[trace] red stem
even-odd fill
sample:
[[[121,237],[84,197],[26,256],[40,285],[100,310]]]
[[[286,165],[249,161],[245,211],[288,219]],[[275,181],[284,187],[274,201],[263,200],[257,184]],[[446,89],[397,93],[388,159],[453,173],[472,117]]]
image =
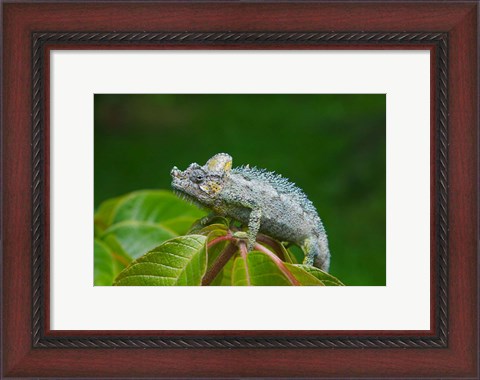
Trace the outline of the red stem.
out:
[[[241,255],[245,263],[245,267],[247,284],[249,286],[251,285],[250,274],[249,274],[247,257],[248,253],[247,247],[245,242],[240,240],[238,243],[239,245]]]
[[[285,261],[285,256],[282,249],[281,245],[282,244],[267,236],[262,234],[258,234],[257,237],[257,241],[268,245],[272,248],[273,248],[278,257],[283,261]]]
[[[232,241],[219,255],[214,262],[205,275],[202,280],[202,286],[206,286],[210,284],[216,277],[233,255],[234,255],[238,248]]]
[[[302,285],[300,283],[293,275],[284,264],[277,255],[276,255],[268,249],[265,247],[257,243],[254,247],[255,249],[264,253],[270,257],[274,262],[280,270],[294,286],[298,286]]]
[[[247,285],[251,286],[251,281],[248,266],[247,256],[248,252],[246,244],[244,241],[233,238],[230,232],[225,235],[220,236],[210,241],[206,246],[209,248],[223,241],[231,241],[232,243],[228,245],[226,249],[219,255],[208,272],[206,274],[202,280],[202,285],[209,285],[224,266],[233,255],[235,253],[236,247],[233,242],[237,241],[241,256],[245,263]],[[254,247],[255,249],[264,253],[272,259],[279,269],[286,277],[293,286],[300,286],[300,283],[287,268],[284,263],[276,254],[260,244],[256,243]],[[258,239],[269,245],[275,245],[271,248],[277,248],[283,257],[283,253],[279,247],[275,246],[276,241],[263,235]]]
[[[220,236],[210,241],[207,245],[208,248],[212,247],[214,245],[219,243],[223,241],[230,240],[232,239],[232,236],[229,234],[221,236]]]

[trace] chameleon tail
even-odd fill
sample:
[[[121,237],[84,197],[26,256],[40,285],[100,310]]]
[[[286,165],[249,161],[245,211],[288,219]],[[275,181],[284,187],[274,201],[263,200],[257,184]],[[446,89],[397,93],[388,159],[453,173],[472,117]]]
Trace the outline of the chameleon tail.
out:
[[[308,265],[312,265],[326,272],[328,272],[330,264],[330,254],[328,246],[328,241],[326,235],[320,236],[313,236],[306,239],[303,244],[302,248],[305,254],[304,264]]]

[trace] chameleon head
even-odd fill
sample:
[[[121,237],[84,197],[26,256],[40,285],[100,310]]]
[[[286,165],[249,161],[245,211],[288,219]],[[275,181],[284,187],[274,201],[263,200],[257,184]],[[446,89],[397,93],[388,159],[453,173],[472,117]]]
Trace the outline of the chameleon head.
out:
[[[178,195],[196,203],[206,206],[213,205],[218,195],[221,191],[230,173],[232,165],[232,159],[230,155],[223,153],[219,153],[208,160],[203,167],[194,162],[183,172],[176,167],[171,170],[172,182],[172,187]]]

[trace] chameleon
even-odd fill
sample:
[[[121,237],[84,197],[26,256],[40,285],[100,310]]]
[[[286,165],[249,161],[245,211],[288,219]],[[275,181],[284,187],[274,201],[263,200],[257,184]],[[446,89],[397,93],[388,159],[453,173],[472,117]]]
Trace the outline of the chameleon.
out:
[[[210,210],[211,214],[204,219],[203,224],[217,216],[229,217],[247,226],[248,250],[252,250],[259,232],[263,233],[281,241],[295,244],[301,247],[305,255],[304,264],[316,266],[324,271],[328,272],[330,263],[330,254],[326,231],[314,205],[300,188],[279,174],[247,165],[232,168],[232,157],[224,152],[212,156],[203,167],[196,163],[190,164],[186,170],[182,171],[175,166],[171,171],[172,181],[172,188],[177,195],[198,206]]]

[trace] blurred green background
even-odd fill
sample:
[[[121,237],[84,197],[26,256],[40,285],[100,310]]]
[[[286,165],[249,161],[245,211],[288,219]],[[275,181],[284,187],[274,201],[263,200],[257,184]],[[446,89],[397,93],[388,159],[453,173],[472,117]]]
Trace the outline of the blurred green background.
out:
[[[331,95],[250,94],[246,95],[222,94],[207,95],[199,94],[144,95],[136,94],[95,94],[94,99],[94,194],[95,208],[106,199],[139,189],[170,189],[170,169],[175,165],[184,170],[192,161],[201,164],[216,153],[226,152],[233,156],[233,166],[248,164],[277,172],[290,179],[303,189],[315,205],[328,233],[332,257],[330,273],[348,285],[386,285],[386,96],[381,94]]]

